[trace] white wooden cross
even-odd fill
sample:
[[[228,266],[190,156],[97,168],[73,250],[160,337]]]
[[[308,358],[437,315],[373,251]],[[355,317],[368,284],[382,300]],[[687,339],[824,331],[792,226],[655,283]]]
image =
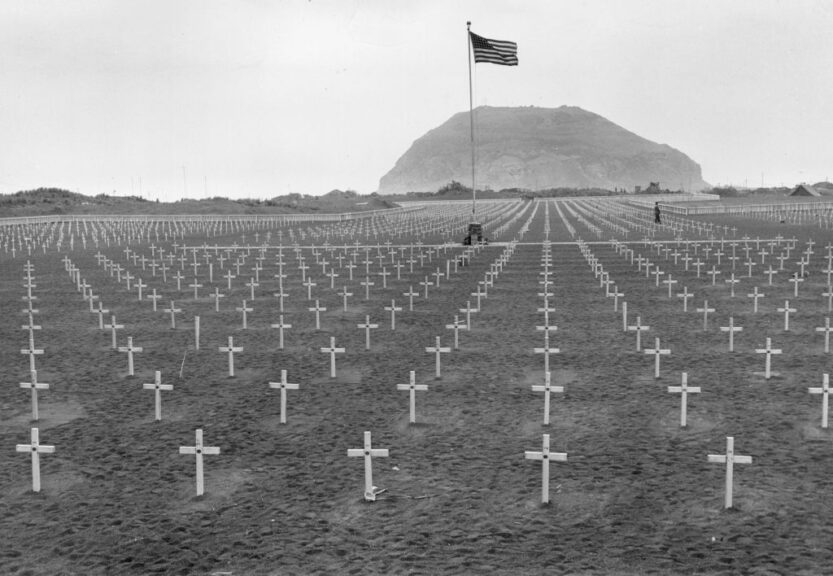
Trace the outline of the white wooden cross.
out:
[[[169,391],[173,390],[173,385],[165,384],[161,383],[161,371],[155,371],[155,376],[154,383],[143,383],[143,389],[155,390],[155,421],[161,421],[161,391]]]
[[[397,390],[404,390],[410,392],[410,400],[409,423],[415,423],[415,391],[428,391],[428,385],[417,385],[415,379],[415,371],[410,371],[410,380],[408,384],[397,384]]]
[[[306,287],[308,292],[308,300],[312,300],[311,295],[311,293],[312,287],[317,286],[317,283],[312,282],[312,278],[310,277],[304,282],[302,282],[302,285]]]
[[[171,321],[171,328],[174,329],[176,328],[175,314],[182,311],[182,310],[175,307],[175,302],[172,300],[169,308],[162,310],[166,313],[170,313]]]
[[[374,286],[376,284],[368,279],[370,278],[366,276],[365,280],[360,282],[360,285],[365,287],[365,300],[369,300],[369,292],[370,286]]]
[[[551,372],[545,372],[545,381],[544,385],[532,385],[532,391],[537,392],[544,392],[544,418],[543,422],[546,426],[550,424],[550,392],[560,393],[564,392],[564,386],[551,386]]]
[[[713,463],[726,463],[725,492],[725,508],[732,508],[733,504],[732,492],[733,480],[733,466],[735,463],[742,464],[752,464],[752,456],[742,456],[734,454],[734,441],[733,437],[727,437],[726,455],[707,455],[708,462]]]
[[[734,317],[730,316],[729,325],[728,327],[720,327],[720,331],[727,332],[729,333],[729,352],[734,352],[734,332],[739,332],[743,330],[741,326],[735,327],[733,323],[733,318]]]
[[[732,272],[731,275],[730,279],[725,280],[725,283],[728,283],[730,286],[730,295],[733,299],[735,296],[735,284],[739,283],[740,281],[741,280],[735,278],[734,272]]]
[[[450,329],[454,330],[454,349],[459,351],[459,330],[469,330],[467,324],[460,322],[457,315],[455,315],[453,323],[445,325],[446,329]]]
[[[665,281],[664,279],[662,283],[667,285],[668,289],[668,299],[672,298],[672,289],[674,284],[678,283],[678,281],[672,279],[672,275],[670,273]]]
[[[682,293],[677,293],[677,297],[682,298],[683,300],[683,304],[684,312],[687,312],[687,303],[689,298],[693,298],[694,294],[687,291],[687,286],[684,286],[684,289]]]
[[[280,423],[282,424],[286,423],[286,390],[295,390],[299,389],[299,384],[289,383],[287,381],[287,371],[282,369],[281,372],[281,382],[269,382],[269,387],[275,389],[281,389]]]
[[[236,278],[236,276],[232,274],[231,270],[229,269],[225,275],[222,276],[227,279],[227,290],[231,291],[231,283],[232,279]]]
[[[56,447],[49,445],[41,445],[39,442],[39,433],[38,428],[31,428],[30,444],[16,444],[16,452],[31,453],[32,483],[32,490],[39,493],[41,489],[40,474],[40,460],[39,455],[42,453],[54,453]]]
[[[758,313],[758,299],[766,296],[765,294],[757,292],[759,287],[755,286],[753,292],[754,293],[747,294],[747,297],[753,298],[753,313]]]
[[[618,311],[618,301],[620,297],[624,298],[625,294],[623,292],[619,292],[618,287],[615,283],[613,289],[610,293],[609,291],[608,297],[613,297],[614,301],[614,311]],[[668,280],[662,281],[667,284],[669,281],[673,283],[677,283],[677,280],[671,280],[670,274]],[[669,285],[669,298],[670,296],[670,283]]]
[[[193,283],[188,285],[190,287],[194,289],[194,298],[197,299],[198,297],[198,288],[202,287],[203,285],[197,282],[197,279],[195,278]]]
[[[365,350],[370,350],[370,330],[373,329],[378,328],[379,325],[370,323],[369,316],[367,314],[364,324],[361,323],[357,324],[357,327],[365,330]]]
[[[544,346],[540,348],[534,348],[534,353],[540,353],[544,354],[544,371],[545,373],[549,372],[549,355],[553,353],[560,353],[560,348],[550,348],[549,341],[549,332],[545,330],[544,335]]]
[[[234,368],[234,352],[241,352],[245,349],[242,347],[234,347],[233,342],[233,337],[229,335],[228,340],[228,345],[225,347],[218,347],[218,350],[228,354],[228,365],[229,377],[235,377]]]
[[[771,368],[771,356],[774,354],[781,354],[783,350],[779,349],[771,349],[771,338],[766,338],[766,349],[755,349],[756,353],[766,354],[765,369],[764,375],[765,379],[769,379],[772,375]]]
[[[255,300],[254,288],[259,287],[259,283],[257,282],[255,278],[251,278],[249,282],[244,283],[244,285],[250,288],[250,292],[251,300]]]
[[[435,379],[441,379],[441,353],[451,353],[451,347],[442,347],[440,343],[441,338],[437,335],[435,342],[435,347],[426,347],[425,350],[426,352],[435,354]]]
[[[42,349],[36,349],[34,342],[34,334],[31,330],[29,333],[29,347],[25,349],[21,349],[21,354],[28,354],[30,362],[30,371],[35,369],[35,355],[42,355],[45,351]]]
[[[532,451],[525,451],[525,459],[536,460],[542,461],[542,503],[546,505],[549,501],[549,461],[563,462],[567,460],[567,453],[550,452],[550,434],[543,434],[542,451],[538,452]]]
[[[636,319],[636,324],[628,326],[628,331],[636,331],[636,350],[637,352],[642,350],[641,345],[641,332],[650,330],[650,326],[645,326],[641,325],[641,316],[638,315]]]
[[[372,457],[389,457],[389,449],[373,449],[371,443],[371,431],[364,431],[364,447],[361,449],[347,449],[347,457],[364,457],[364,476],[365,480],[364,499],[367,501],[376,501],[377,488],[373,486],[372,473]]]
[[[419,293],[414,292],[413,289],[412,285],[411,285],[408,292],[403,293],[403,296],[405,296],[409,298],[409,311],[413,311],[413,299],[415,296],[419,296]]]
[[[803,278],[799,277],[798,273],[794,273],[792,278],[789,279],[788,282],[792,282],[794,285],[794,297],[798,297],[798,291],[799,283],[801,282],[805,282]]]
[[[660,376],[660,359],[661,355],[670,355],[671,352],[670,349],[661,349],[660,344],[660,338],[655,336],[655,349],[645,349],[644,352],[646,354],[653,354],[655,357],[655,379],[658,379]]]
[[[146,296],[146,299],[148,299],[152,300],[153,311],[157,313],[157,302],[160,297],[161,299],[161,295],[158,295],[157,292],[156,288],[152,288],[152,294]]]
[[[817,327],[814,329],[818,332],[824,332],[825,342],[824,352],[829,354],[830,334],[832,330],[833,332],[833,327],[830,326],[830,318],[826,316],[825,321],[825,327]]]
[[[319,305],[319,299],[315,299],[315,307],[308,308],[308,310],[315,313],[315,329],[320,331],[320,312],[328,310],[327,309]]]
[[[829,374],[825,373],[823,375],[823,382],[822,387],[817,388],[813,387],[809,388],[808,390],[810,394],[818,394],[822,395],[822,423],[821,427],[824,429],[828,428],[828,407],[829,385]]]
[[[133,344],[132,337],[127,337],[127,346],[117,348],[119,352],[126,352],[128,355],[128,375],[133,377],[134,373],[134,367],[133,356],[134,352],[139,353],[143,352],[143,347],[134,347]]]
[[[37,389],[48,389],[50,384],[37,382],[37,370],[30,370],[31,378],[31,382],[20,382],[20,388],[31,388],[32,420],[35,421],[39,420],[38,403],[38,398]]]
[[[142,282],[141,278],[139,278],[135,285],[138,291],[138,300],[142,302],[143,296],[143,288],[147,287],[147,285]]]
[[[115,350],[117,349],[117,340],[116,342],[117,334],[117,330],[124,328],[124,325],[118,324],[116,322],[116,316],[112,315],[110,324],[104,325],[104,328],[111,330],[111,339],[112,349]]]
[[[330,378],[336,378],[336,366],[335,353],[345,353],[345,348],[335,348],[335,337],[330,337],[330,346],[327,348],[324,347],[320,348],[321,352],[330,354]]]
[[[383,310],[391,312],[391,330],[395,330],[395,313],[404,309],[400,307],[397,307],[395,303],[395,299],[393,299],[390,306],[385,306]]]
[[[711,312],[715,312],[715,308],[708,308],[708,301],[704,300],[703,308],[696,308],[696,312],[703,312],[703,330],[706,331],[708,324],[708,314]]]
[[[203,446],[203,429],[196,429],[196,435],[195,446],[183,446],[179,447],[179,454],[196,455],[196,494],[201,497],[204,493],[203,455],[216,455],[220,454],[220,448]]]
[[[253,308],[247,308],[247,301],[244,299],[242,302],[242,307],[237,307],[235,311],[242,312],[242,325],[243,329],[247,329],[247,313],[253,311]]]
[[[272,328],[279,328],[279,349],[283,350],[284,346],[284,330],[292,327],[292,324],[285,324],[283,318],[282,313],[279,317],[279,323],[275,324],[271,324]]]
[[[545,299],[544,306],[537,308],[537,312],[544,312],[544,322],[543,326],[536,326],[536,329],[546,331],[550,331],[549,317],[549,313],[552,312],[554,313],[556,311],[555,307],[549,307],[546,297]],[[557,327],[553,327],[552,329],[557,330]]]
[[[680,427],[687,427],[687,393],[701,393],[701,387],[689,387],[687,383],[687,373],[682,371],[681,386],[669,386],[666,390],[670,393],[681,393],[681,406]]]
[[[785,313],[784,320],[784,331],[789,331],[789,313],[798,311],[794,308],[790,308],[789,300],[785,300],[785,304],[783,308],[777,308],[776,311]]]
[[[466,323],[467,329],[471,329],[471,314],[479,312],[479,308],[475,309],[471,307],[471,302],[467,300],[466,308],[459,309],[459,312],[466,312]]]
[[[419,285],[424,287],[424,291],[425,295],[424,297],[426,300],[429,298],[428,294],[428,290],[430,286],[433,286],[433,283],[428,280],[428,276],[424,276],[424,281],[422,281],[418,283]]]
[[[475,296],[477,299],[477,306],[475,310],[476,311],[480,311],[481,305],[481,296],[482,298],[486,298],[488,297],[487,293],[483,292],[480,290],[480,286],[478,286],[476,292],[470,294],[471,296]]]
[[[220,298],[225,297],[225,294],[220,293],[218,287],[215,287],[215,289],[214,293],[210,295],[210,298],[214,299],[215,305],[215,312],[219,312]]]
[[[716,276],[722,274],[722,272],[715,267],[717,266],[713,266],[711,270],[706,272],[706,274],[711,276],[712,278],[712,286],[716,286]]]
[[[341,292],[337,292],[337,294],[343,297],[343,309],[346,313],[347,309],[347,300],[348,296],[352,296],[354,294],[352,293],[347,291],[347,287],[345,286],[344,286]]]

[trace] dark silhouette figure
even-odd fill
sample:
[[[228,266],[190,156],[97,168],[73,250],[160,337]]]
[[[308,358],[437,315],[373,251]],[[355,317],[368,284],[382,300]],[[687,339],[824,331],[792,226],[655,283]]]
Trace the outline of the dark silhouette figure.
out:
[[[658,202],[655,202],[654,213],[655,219],[655,223],[660,224],[661,224],[661,216],[659,204]]]

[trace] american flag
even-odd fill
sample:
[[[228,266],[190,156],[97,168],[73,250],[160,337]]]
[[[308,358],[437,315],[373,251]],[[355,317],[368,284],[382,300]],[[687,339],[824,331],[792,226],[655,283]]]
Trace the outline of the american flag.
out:
[[[516,42],[488,39],[480,36],[472,32],[469,32],[474,55],[475,64],[483,62],[509,66],[514,66],[518,65],[517,52],[517,46]]]

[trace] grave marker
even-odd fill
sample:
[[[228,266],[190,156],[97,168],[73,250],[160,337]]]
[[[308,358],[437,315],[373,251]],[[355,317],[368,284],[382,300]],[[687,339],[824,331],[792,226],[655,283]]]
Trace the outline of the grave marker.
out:
[[[335,348],[335,338],[330,336],[330,344],[329,348],[322,347],[320,349],[322,353],[330,353],[330,378],[336,378],[336,359],[335,354],[340,353],[345,353],[345,348]]]
[[[426,352],[435,354],[435,379],[441,379],[441,353],[451,353],[451,347],[442,347],[440,343],[441,339],[438,335],[435,341],[435,347],[426,347],[425,350]]]
[[[176,325],[175,314],[182,311],[182,310],[175,307],[175,301],[171,300],[170,308],[164,309],[163,308],[163,312],[170,314],[171,322],[171,329],[175,329]]]
[[[237,307],[235,311],[242,312],[242,328],[247,330],[247,313],[253,311],[253,308],[247,308],[247,301],[244,299],[242,302],[242,307]]]
[[[733,318],[734,317],[730,316],[729,325],[728,327],[720,327],[720,331],[728,332],[729,336],[729,352],[734,352],[734,332],[739,332],[744,329],[741,327],[735,327],[733,323]]]
[[[117,342],[116,340],[117,336],[116,331],[124,328],[124,325],[116,324],[116,318],[113,314],[111,317],[111,323],[102,327],[106,328],[111,330],[111,346],[113,350],[117,350]]]
[[[39,455],[42,453],[54,453],[56,447],[49,445],[41,445],[39,442],[39,433],[38,428],[31,428],[30,444],[20,444],[16,445],[16,452],[31,453],[32,485],[33,492],[40,492],[41,488],[40,475],[40,459]]]
[[[735,463],[742,464],[752,464],[752,456],[742,456],[734,454],[734,441],[733,437],[727,437],[726,455],[707,455],[708,462],[713,463],[726,463],[725,494],[724,505],[726,509],[733,507],[733,466]]]
[[[567,453],[550,453],[550,434],[543,434],[542,451],[538,452],[532,451],[525,451],[525,459],[538,460],[542,461],[542,504],[547,504],[549,501],[549,461],[563,462],[567,460]]]
[[[320,312],[328,310],[327,309],[319,305],[319,300],[316,298],[314,307],[308,308],[308,310],[315,313],[315,329],[320,331]]]
[[[391,300],[391,306],[385,306],[383,310],[391,312],[391,330],[395,330],[395,315],[397,311],[401,311],[404,309],[395,305],[395,300]]]
[[[279,317],[279,323],[275,324],[271,324],[272,328],[279,328],[279,349],[283,350],[284,346],[284,329],[292,328],[292,324],[285,324],[283,318],[283,313]]]
[[[755,286],[752,294],[747,294],[748,298],[753,298],[753,313],[758,313],[758,299],[766,296],[765,294],[757,292],[759,287]]]
[[[701,387],[689,387],[687,383],[687,372],[682,372],[681,386],[669,386],[666,390],[670,393],[681,393],[681,406],[680,427],[687,427],[687,393],[701,393]]]
[[[397,384],[397,390],[404,390],[409,391],[410,395],[409,410],[409,423],[415,423],[415,391],[428,391],[428,385],[418,385],[415,381],[415,371],[410,371],[410,379],[409,384]]]
[[[38,397],[37,390],[42,389],[49,389],[49,384],[45,383],[41,383],[37,381],[37,370],[30,370],[31,378],[31,382],[20,382],[20,388],[31,388],[32,420],[35,421],[39,420],[38,403]]]
[[[282,369],[281,372],[281,382],[269,382],[269,387],[275,389],[281,389],[280,424],[286,424],[286,390],[295,390],[299,389],[299,384],[287,383],[287,371]]]
[[[364,474],[365,482],[364,499],[367,501],[375,501],[377,494],[382,493],[373,485],[372,476],[372,457],[389,457],[389,449],[373,449],[371,443],[371,431],[364,431],[364,447],[361,449],[347,449],[347,457],[364,457]]]
[[[216,455],[220,454],[220,447],[209,447],[203,446],[203,429],[196,429],[196,435],[195,446],[183,446],[179,447],[179,454],[196,455],[196,495],[201,497],[204,493],[203,455]]]
[[[708,314],[712,312],[716,312],[714,308],[708,308],[708,301],[704,300],[703,308],[696,308],[696,312],[703,312],[703,331],[707,331],[708,321]]]
[[[830,325],[830,318],[826,316],[825,321],[825,326],[815,328],[816,332],[824,332],[825,341],[824,350],[825,353],[829,353],[830,333],[833,329]]]
[[[560,353],[560,348],[550,348],[549,343],[549,332],[545,330],[544,335],[544,346],[540,348],[534,348],[534,353],[540,353],[544,354],[544,373],[550,372],[549,367],[549,355],[553,353]]]
[[[229,335],[228,340],[228,345],[225,347],[219,347],[218,350],[228,354],[228,365],[229,377],[235,377],[234,368],[234,352],[241,352],[245,349],[242,347],[234,347],[233,342],[233,337]]]
[[[143,347],[134,347],[132,337],[127,337],[127,346],[117,348],[119,352],[126,352],[128,356],[128,376],[134,376],[134,367],[133,356],[134,352],[139,353],[143,352]]]
[[[646,354],[653,354],[655,358],[655,379],[658,379],[660,376],[660,357],[663,355],[670,355],[671,352],[670,349],[661,349],[660,344],[660,338],[655,336],[655,349],[645,349],[644,352]]]
[[[143,383],[143,389],[155,390],[155,421],[161,421],[161,391],[169,391],[173,390],[173,386],[164,384],[161,383],[161,371],[155,371],[155,378],[154,383]]]
[[[789,300],[785,300],[785,304],[783,308],[777,308],[776,311],[784,313],[784,331],[789,331],[789,313],[798,311],[794,308],[790,308],[789,304]]]
[[[755,352],[761,354],[766,354],[765,369],[764,375],[765,379],[769,379],[773,374],[771,370],[771,356],[774,354],[778,355],[782,353],[782,349],[771,349],[771,338],[766,338],[766,349],[756,349]],[[773,375],[778,375],[776,373]]]
[[[557,393],[564,393],[564,386],[551,386],[551,372],[545,372],[545,381],[544,385],[532,385],[532,391],[537,392],[544,392],[544,418],[543,422],[545,426],[550,424],[550,393],[554,392]]]
[[[363,324],[361,323],[357,324],[357,327],[365,330],[365,350],[370,350],[370,330],[373,329],[378,328],[379,324],[371,324],[369,319],[369,315],[366,315],[365,323]]]
[[[641,332],[650,330],[650,326],[645,326],[641,325],[641,316],[637,315],[636,324],[627,327],[627,331],[635,331],[636,335],[636,351],[638,352],[642,350],[641,345]]]
[[[454,330],[454,349],[459,351],[459,330],[468,330],[468,326],[465,324],[460,322],[457,315],[455,315],[453,324],[447,324],[445,329],[450,329]]]
[[[823,375],[823,382],[822,387],[818,388],[809,387],[808,392],[811,394],[818,394],[822,395],[822,423],[821,427],[824,429],[828,429],[828,407],[829,385],[829,374],[825,373]]]

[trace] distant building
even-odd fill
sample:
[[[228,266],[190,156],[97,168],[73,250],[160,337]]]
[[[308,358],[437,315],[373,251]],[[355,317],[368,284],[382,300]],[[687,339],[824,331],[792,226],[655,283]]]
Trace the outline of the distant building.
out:
[[[660,182],[650,182],[649,186],[645,187],[645,194],[658,194],[663,192],[660,186]]]
[[[807,196],[818,197],[822,195],[812,186],[807,184],[800,184],[788,195],[793,196]]]

